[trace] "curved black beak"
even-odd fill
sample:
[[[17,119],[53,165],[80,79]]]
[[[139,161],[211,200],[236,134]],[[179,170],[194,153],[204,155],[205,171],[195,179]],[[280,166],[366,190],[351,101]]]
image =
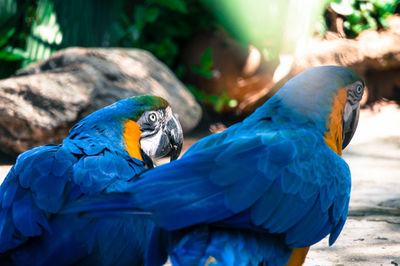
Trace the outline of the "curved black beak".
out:
[[[170,160],[176,160],[179,156],[181,152],[183,144],[183,132],[180,124],[179,121],[174,114],[171,114],[171,119],[167,122],[166,127],[166,133],[169,138],[170,146],[170,153],[169,151]]]
[[[343,122],[343,136],[342,149],[344,149],[350,142],[356,130],[358,123],[360,110],[360,106],[358,102],[357,103],[352,105],[348,100],[345,105],[342,124]]]
[[[171,112],[170,119],[166,121],[165,126],[157,151],[156,150],[157,157],[165,157],[169,156],[171,161],[177,159],[181,153],[183,142],[183,132],[180,124],[178,120],[175,115]]]

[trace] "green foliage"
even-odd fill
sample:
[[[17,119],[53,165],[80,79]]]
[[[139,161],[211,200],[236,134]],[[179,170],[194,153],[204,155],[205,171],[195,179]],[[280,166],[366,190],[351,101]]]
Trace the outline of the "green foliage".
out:
[[[50,46],[53,44],[60,44],[62,39],[62,34],[59,29],[59,26],[57,22],[56,15],[54,11],[54,3],[49,0],[39,0],[36,11],[36,18],[32,24],[31,31],[26,41],[26,49],[25,51],[26,57],[22,64],[22,68],[23,67],[32,62],[40,61],[46,59],[58,48]]]
[[[233,99],[229,98],[229,97],[225,91],[223,91],[221,95],[211,94],[207,94],[204,92],[199,90],[195,87],[192,85],[187,85],[187,87],[191,93],[195,96],[195,98],[201,102],[211,105],[215,111],[220,112],[222,111],[225,106],[228,106],[232,108],[236,107],[238,103],[235,99]]]
[[[189,90],[195,97],[198,101],[211,105],[216,112],[221,112],[225,106],[233,108],[237,106],[237,101],[228,97],[227,93],[224,90],[221,95],[211,94],[206,94],[205,92],[198,90],[195,86],[191,85],[187,85]],[[214,64],[212,57],[212,49],[208,47],[203,53],[200,59],[199,64],[193,65],[191,67],[191,71],[195,74],[207,79],[211,79],[213,75],[212,67]]]
[[[212,78],[213,73],[212,72],[213,61],[212,58],[212,50],[210,47],[203,52],[199,65],[193,65],[191,66],[191,70],[193,73],[205,78],[209,78],[208,79]]]
[[[14,35],[15,31],[15,28],[10,28],[12,29],[7,30],[4,34],[0,33],[0,60],[9,61],[16,61],[24,59],[26,55],[24,51],[20,49],[16,48],[11,47],[13,46],[7,45],[7,44],[10,38]]]
[[[210,11],[203,5],[201,0],[147,0],[136,3],[132,6],[132,10],[121,14],[120,20],[114,23],[111,28],[112,41],[111,46],[134,47],[142,48],[150,51],[157,57],[175,70],[180,68],[177,62],[179,52],[186,41],[192,36],[200,31],[213,29],[216,23]]]
[[[237,41],[246,45],[251,42],[258,43],[265,58],[272,60],[285,48],[287,53],[291,51],[293,45],[297,43],[297,35],[285,33],[288,28],[297,33],[303,25],[312,23],[311,15],[318,13],[309,8],[300,12],[295,8],[288,8],[288,4],[301,3],[294,1],[250,1],[237,0],[233,1],[201,0],[36,0],[0,0],[0,79],[11,75],[18,69],[30,63],[45,59],[55,52],[63,48],[72,46],[95,47],[135,47],[148,50],[171,68],[179,77],[183,77],[185,69],[179,62],[179,54],[186,42],[196,33],[221,28]],[[365,29],[379,29],[387,27],[386,17],[396,12],[400,0],[329,0],[332,6],[349,5],[346,15],[339,13],[344,19],[344,27],[348,36],[355,36]],[[217,111],[227,105],[232,107],[238,104],[224,93],[220,95],[207,95],[191,87],[192,93],[201,101],[211,103]],[[203,54],[199,63],[189,68],[193,73],[204,78],[212,78],[212,69],[213,65],[211,49],[207,49]],[[299,18],[306,18],[310,23],[299,23]],[[287,40],[281,36],[296,36]],[[284,23],[282,17],[292,18]],[[319,0],[314,0],[314,7]]]
[[[60,0],[38,0],[37,7],[35,11],[35,18],[32,24],[31,31],[26,41],[26,49],[27,59],[23,61],[22,67],[32,62],[40,61],[46,59],[53,53],[60,49],[71,46],[81,46],[85,47],[96,46],[108,46],[109,26],[118,16],[123,9],[123,1],[119,0],[113,1],[111,5],[108,0],[70,0],[66,1]]]
[[[184,14],[188,13],[187,5],[184,0],[151,0],[147,2],[153,4],[157,4],[164,7],[169,9],[173,11],[177,11]]]
[[[202,30],[212,29],[215,23],[210,12],[206,9],[201,0],[139,0],[135,1],[121,0],[67,0],[0,0],[0,60],[4,62],[12,60],[18,61],[19,67],[23,67],[27,64],[45,59],[58,50],[69,46],[98,47],[118,46],[123,47],[135,47],[148,50],[161,60],[174,69],[179,69],[182,73],[182,67],[177,64],[178,55],[182,45],[194,34]],[[25,25],[21,32],[21,24]]]
[[[0,78],[6,77],[14,73],[21,66],[21,62],[27,57],[27,55],[24,49],[27,36],[30,30],[31,23],[32,11],[35,6],[34,0],[28,0],[24,1],[20,0],[0,0]]]
[[[331,1],[331,5],[332,9],[344,18],[344,23],[343,25],[347,36],[354,37],[361,33],[361,31],[368,29],[383,29],[388,27],[387,17],[394,14],[400,2],[400,0],[343,0],[339,1]]]
[[[71,46],[96,47],[100,46],[135,47],[145,49],[151,52],[175,71],[178,77],[182,77],[185,71],[184,67],[178,63],[179,52],[186,41],[195,34],[204,30],[214,30],[216,23],[213,14],[207,9],[202,0],[116,0],[112,1],[103,0],[0,0],[0,78],[9,76],[19,68],[24,67],[28,64],[46,59],[55,52],[63,48]],[[193,68],[195,73],[211,78],[212,56],[212,51],[208,50],[204,55],[199,66]],[[196,94],[203,100],[211,102],[219,109],[228,101],[226,96],[207,96]]]

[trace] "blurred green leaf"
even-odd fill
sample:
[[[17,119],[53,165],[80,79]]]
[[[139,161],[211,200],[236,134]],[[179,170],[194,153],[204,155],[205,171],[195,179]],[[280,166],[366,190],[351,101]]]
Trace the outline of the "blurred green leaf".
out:
[[[206,94],[205,92],[198,90],[195,86],[191,85],[186,85],[188,89],[194,96],[198,101],[208,104],[210,104],[216,112],[221,112],[225,106],[232,108],[236,107],[238,103],[237,100],[229,98],[229,97],[226,92],[227,91],[223,91],[221,95],[211,94]]]
[[[155,22],[158,16],[160,11],[159,8],[149,7],[148,7],[141,5],[137,5],[134,9],[134,19],[137,24],[143,24],[143,26],[147,23],[151,23]]]
[[[1,60],[10,61],[16,61],[21,60],[26,58],[26,53],[24,50],[17,48],[12,48],[11,46],[7,46],[1,50],[0,51],[0,58]]]
[[[200,63],[201,67],[205,68],[206,69],[211,70],[211,68],[213,65],[212,52],[212,48],[208,48],[203,52]]]
[[[214,108],[217,112],[221,112],[224,106],[224,101],[223,97],[219,97],[216,95],[211,95],[210,97],[210,101],[213,103],[214,107]]]
[[[375,31],[378,27],[378,25],[375,19],[368,13],[367,13],[365,14],[364,15],[364,16],[367,22],[368,28],[375,29]]]
[[[212,67],[214,63],[212,57],[212,48],[207,48],[203,53],[200,59],[200,64],[191,66],[191,70],[193,73],[205,78],[209,79],[213,77]]]
[[[189,13],[188,12],[185,1],[183,0],[149,0],[146,2],[157,4],[165,7],[171,10],[180,12],[185,14]]]
[[[21,58],[17,56],[13,55],[13,54],[3,50],[0,50],[0,60],[9,61],[21,60]]]
[[[57,35],[59,32],[59,26],[57,22],[56,15],[54,9],[54,2],[51,0],[39,0],[38,5],[36,11],[36,18],[33,23],[31,28],[31,32],[27,39],[26,48],[26,55],[22,64],[22,66],[26,66],[32,62],[40,61],[45,59],[52,54],[56,50],[50,45],[55,44]]]
[[[21,59],[26,58],[27,58],[27,52],[25,50],[18,48],[9,47],[8,50],[14,54],[15,56],[19,56]]]
[[[364,29],[362,24],[356,24],[351,26],[352,31],[356,33],[357,34],[358,34]]]
[[[205,99],[205,95],[204,92],[200,91],[194,86],[193,85],[187,84],[186,86],[188,89],[194,96],[197,100],[202,101]]]
[[[389,25],[385,17],[379,17],[379,21],[380,23],[383,27],[384,28],[388,28],[389,26]]]
[[[8,30],[5,34],[1,34],[0,37],[0,47],[5,45],[9,39],[15,32],[16,29],[14,28],[12,28]]]
[[[352,14],[353,15],[348,16],[348,21],[353,24],[360,23],[363,17],[362,16],[361,12],[359,10],[355,10]]]
[[[191,70],[193,73],[205,78],[209,79],[212,78],[212,71],[204,68],[200,66],[196,65],[192,65],[191,68]]]
[[[169,55],[175,55],[178,53],[178,49],[177,44],[173,42],[170,38],[166,38],[162,40],[157,47],[156,54],[158,57],[163,58],[167,57]]]
[[[175,70],[175,75],[176,75],[178,79],[182,79],[184,76],[186,72],[186,69],[184,65],[180,63],[180,65],[179,63]]]
[[[146,22],[151,23],[155,22],[157,19],[160,13],[160,12],[159,8],[148,8],[146,11]]]

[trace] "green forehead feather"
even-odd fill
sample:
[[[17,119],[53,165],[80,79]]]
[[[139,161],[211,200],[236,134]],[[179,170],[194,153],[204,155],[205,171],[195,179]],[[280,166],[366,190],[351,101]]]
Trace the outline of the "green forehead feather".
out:
[[[124,119],[129,118],[127,119],[132,119],[135,121],[145,112],[155,110],[164,109],[169,106],[168,102],[162,98],[157,96],[147,95],[141,96],[136,96],[120,101],[126,103],[121,105],[122,110],[120,114]]]
[[[169,106],[168,102],[162,98],[157,96],[147,95],[142,95],[144,96],[139,96],[131,97],[130,99],[138,103],[143,106],[146,106],[149,107],[145,109],[149,110],[153,110],[165,108]]]
[[[156,96],[148,96],[154,99],[153,100],[155,104],[154,106],[157,107],[163,108],[167,108],[169,106],[168,102],[164,99],[160,97]]]

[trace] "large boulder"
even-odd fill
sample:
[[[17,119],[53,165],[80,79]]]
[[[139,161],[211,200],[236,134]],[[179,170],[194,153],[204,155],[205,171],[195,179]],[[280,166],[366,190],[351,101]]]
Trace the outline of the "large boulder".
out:
[[[55,54],[47,60],[42,62],[33,64],[20,71],[13,77],[0,81],[0,150],[9,154],[14,155],[32,147],[49,143],[60,143],[68,134],[68,129],[79,120],[94,111],[123,98],[138,95],[148,94],[161,96],[167,100],[178,115],[184,131],[188,131],[195,127],[201,118],[201,109],[193,97],[169,69],[148,52],[137,49],[101,49],[69,48]]]

